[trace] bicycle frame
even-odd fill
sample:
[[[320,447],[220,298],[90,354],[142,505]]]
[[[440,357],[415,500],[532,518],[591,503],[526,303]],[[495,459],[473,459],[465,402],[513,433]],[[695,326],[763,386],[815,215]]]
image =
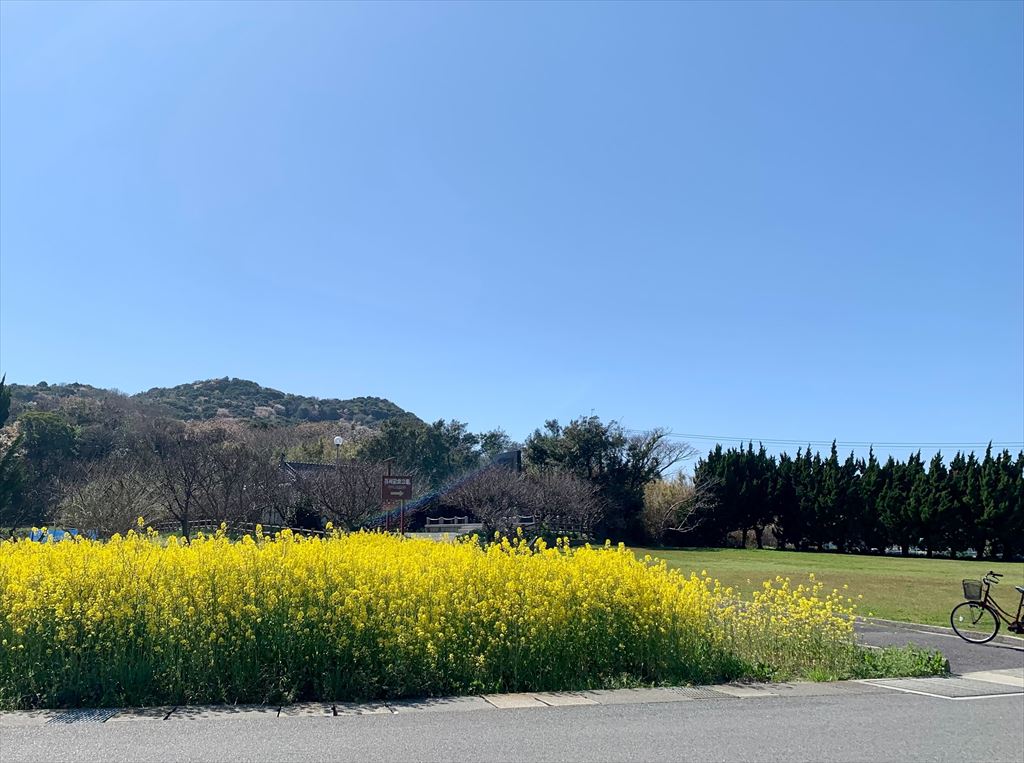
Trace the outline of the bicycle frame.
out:
[[[991,583],[987,578],[983,580],[984,586],[984,595],[981,602],[983,606],[987,606],[1009,627],[1021,622],[1021,617],[1024,612],[1024,592],[1021,596],[1017,612],[1015,617],[1001,607],[990,593]]]

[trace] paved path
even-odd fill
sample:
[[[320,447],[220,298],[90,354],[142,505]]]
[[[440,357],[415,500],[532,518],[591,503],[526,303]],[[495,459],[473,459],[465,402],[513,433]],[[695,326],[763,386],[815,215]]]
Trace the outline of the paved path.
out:
[[[884,623],[875,622],[859,622],[856,627],[859,640],[863,644],[876,646],[902,645],[911,643],[940,650],[948,657],[952,673],[963,673],[995,669],[1014,668],[1024,668],[1024,640],[1000,636],[997,641],[982,645],[970,644],[957,637],[950,628],[936,629],[925,626],[926,630],[912,624]]]

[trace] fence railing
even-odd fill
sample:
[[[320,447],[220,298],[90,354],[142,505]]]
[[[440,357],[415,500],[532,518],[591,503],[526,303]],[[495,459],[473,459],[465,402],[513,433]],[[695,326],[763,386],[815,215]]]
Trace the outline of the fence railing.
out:
[[[468,516],[457,516],[453,517],[427,517],[425,520],[425,526],[455,526],[467,524],[474,524]]]
[[[505,518],[504,523],[509,527],[526,529],[543,527],[544,530],[567,535],[584,534],[576,524],[561,516],[548,516],[542,520],[535,515],[513,515]],[[250,522],[217,520],[206,518],[189,521],[190,532],[203,531],[216,531],[224,524],[229,533],[246,534],[255,534],[257,523]],[[427,532],[467,527],[478,528],[481,523],[468,515],[448,517],[426,517],[424,528]],[[298,534],[325,536],[330,534],[324,530],[280,524],[259,523],[264,533],[269,535],[286,529]],[[158,532],[181,532],[181,523],[174,521],[159,521],[148,525]]]
[[[318,535],[324,536],[329,534],[323,530],[276,524],[204,519],[189,522],[189,532],[195,531],[218,530],[224,524],[228,532],[236,532],[254,534],[258,523],[265,534],[282,531],[286,529],[296,533]],[[168,532],[179,531],[183,528],[180,522],[170,521],[162,521],[147,525],[159,532]]]

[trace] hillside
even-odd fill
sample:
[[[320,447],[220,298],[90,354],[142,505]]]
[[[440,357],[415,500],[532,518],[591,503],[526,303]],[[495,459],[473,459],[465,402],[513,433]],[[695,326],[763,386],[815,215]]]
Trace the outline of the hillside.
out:
[[[155,388],[127,397],[162,413],[183,420],[230,418],[249,420],[260,419],[282,424],[318,421],[343,421],[373,427],[388,419],[416,417],[386,399],[377,397],[360,397],[349,399],[324,399],[287,393],[246,380],[225,377],[164,388]],[[35,385],[11,384],[12,401],[16,410],[31,407],[46,410],[62,407],[72,399],[88,399],[99,400],[125,397],[119,392],[77,383],[52,385],[42,382]]]

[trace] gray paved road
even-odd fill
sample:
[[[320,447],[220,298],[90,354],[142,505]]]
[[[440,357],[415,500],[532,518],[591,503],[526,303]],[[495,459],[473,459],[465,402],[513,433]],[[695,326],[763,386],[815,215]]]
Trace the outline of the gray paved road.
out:
[[[110,723],[86,726],[3,728],[0,743],[3,761],[182,761],[479,761],[765,761],[934,761],[938,760],[1021,761],[1024,732],[1024,697],[1017,695],[961,702],[893,692],[817,697],[781,697],[741,700],[607,706],[585,706],[479,712],[447,712],[319,718],[288,718]]]
[[[943,633],[934,633],[917,630],[913,626],[881,625],[870,623],[857,623],[858,639],[864,644],[876,646],[902,645],[910,643],[937,649],[943,652],[949,660],[952,672],[963,673],[986,670],[1024,667],[1024,641],[1003,639],[999,642],[980,645],[970,644],[957,637],[950,628]]]

